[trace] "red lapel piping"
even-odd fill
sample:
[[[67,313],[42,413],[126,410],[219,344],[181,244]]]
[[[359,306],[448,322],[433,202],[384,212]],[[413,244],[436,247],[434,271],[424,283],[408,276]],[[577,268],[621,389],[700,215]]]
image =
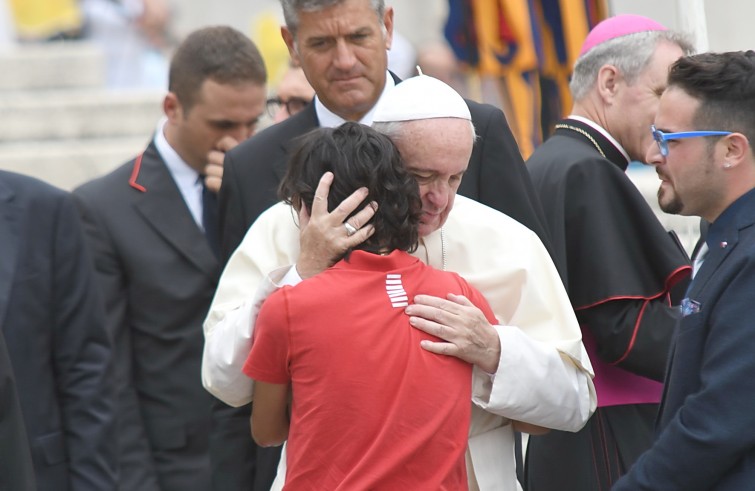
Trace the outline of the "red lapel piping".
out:
[[[143,151],[135,160],[131,175],[129,179],[129,185],[134,188],[142,192],[147,192],[146,188],[140,184],[136,182],[138,178],[140,170],[142,160],[143,156]]]

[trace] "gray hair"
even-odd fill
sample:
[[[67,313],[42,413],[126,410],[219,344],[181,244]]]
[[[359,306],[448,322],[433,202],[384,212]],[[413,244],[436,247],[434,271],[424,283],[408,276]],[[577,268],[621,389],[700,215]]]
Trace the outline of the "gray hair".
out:
[[[290,32],[295,36],[298,29],[299,21],[298,12],[316,12],[341,3],[346,0],[280,0],[286,25]],[[382,26],[385,9],[385,4],[384,0],[370,0],[370,4],[377,15]]]
[[[422,121],[420,120],[412,120],[410,121],[374,122],[372,125],[373,129],[391,139],[394,143],[398,145],[404,135],[404,129],[406,124],[416,121]],[[473,122],[469,121],[470,130],[473,142],[477,140],[477,134]]]
[[[613,65],[619,70],[629,85],[632,85],[648,65],[659,43],[666,41],[678,45],[685,55],[693,54],[694,50],[692,43],[685,35],[671,31],[645,31],[618,37],[597,45],[576,61],[569,87],[575,101],[583,99],[595,85],[601,67],[605,65]]]

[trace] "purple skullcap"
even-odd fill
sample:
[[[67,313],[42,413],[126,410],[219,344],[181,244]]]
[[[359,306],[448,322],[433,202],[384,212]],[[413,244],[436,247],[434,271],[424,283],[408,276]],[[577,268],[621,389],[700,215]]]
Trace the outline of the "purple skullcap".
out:
[[[612,39],[640,32],[659,31],[664,31],[668,30],[665,26],[649,18],[643,16],[630,14],[625,14],[607,18],[596,25],[588,34],[582,46],[579,57],[584,55],[596,46]]]

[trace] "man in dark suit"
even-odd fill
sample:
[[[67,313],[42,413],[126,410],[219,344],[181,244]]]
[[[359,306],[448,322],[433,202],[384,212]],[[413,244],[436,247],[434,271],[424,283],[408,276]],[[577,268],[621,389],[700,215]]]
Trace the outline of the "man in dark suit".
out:
[[[114,400],[112,390],[111,341],[104,326],[101,298],[74,204],[67,193],[31,178],[0,171],[0,329],[7,345],[31,453],[38,490],[114,490],[116,477]],[[4,418],[12,414],[1,411],[0,417]],[[0,446],[9,443],[4,438]]]
[[[752,145],[755,140],[755,51],[716,54],[708,53],[682,58],[673,65],[669,74],[668,87],[662,95],[653,131],[656,143],[647,150],[647,161],[655,166],[661,181],[658,197],[661,209],[669,213],[700,216],[711,224],[705,238],[709,251],[687,292],[682,304],[682,317],[675,335],[654,444],[615,486],[613,490],[720,491],[752,489],[755,482],[755,335],[752,306],[755,295],[755,158]]]
[[[36,485],[34,479],[34,474],[27,436],[16,389],[16,385],[4,337],[0,328],[0,489],[34,489]]]
[[[228,153],[225,160],[223,181],[220,194],[222,256],[227,260],[239,244],[250,226],[264,210],[277,202],[276,191],[285,170],[287,146],[292,139],[318,126],[334,127],[346,121],[355,121],[370,125],[374,111],[382,95],[400,81],[387,71],[387,51],[391,46],[393,30],[393,9],[385,6],[383,0],[325,0],[304,2],[297,0],[281,0],[286,26],[280,29],[293,61],[301,66],[316,93],[315,101],[300,113],[267,129]],[[515,141],[502,112],[498,108],[469,101],[469,107],[478,137],[467,170],[458,192],[509,215],[537,233],[547,248],[550,243],[544,228],[544,219]],[[254,449],[240,450],[245,443],[237,436],[239,449],[218,448],[227,458],[227,464],[217,470],[229,479],[235,474],[240,480],[229,480],[227,484],[235,489],[251,489],[251,468],[255,453]],[[229,436],[249,433],[249,406],[234,410],[217,403],[216,433]],[[274,475],[274,464],[264,464],[264,468],[270,471],[257,480],[260,489],[268,489]],[[272,454],[271,461],[277,462],[276,449],[265,449],[262,454]],[[238,474],[243,465],[247,467],[246,476]]]
[[[211,485],[209,447],[211,419],[211,398],[201,386],[200,367],[203,345],[202,325],[220,273],[215,196],[207,188],[204,178],[208,153],[225,142],[238,142],[250,137],[265,107],[266,71],[258,50],[245,35],[229,27],[209,27],[191,33],[174,53],[169,74],[169,92],[162,103],[166,118],[160,123],[152,142],[141,155],[109,174],[75,189],[85,223],[107,308],[108,326],[115,340],[118,383],[120,490],[208,490]]]

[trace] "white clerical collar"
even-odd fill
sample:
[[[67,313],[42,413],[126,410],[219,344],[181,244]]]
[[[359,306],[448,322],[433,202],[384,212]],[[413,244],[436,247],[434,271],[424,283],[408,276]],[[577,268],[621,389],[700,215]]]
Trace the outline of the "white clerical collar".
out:
[[[631,162],[631,158],[621,144],[601,126],[593,121],[584,117],[576,115],[570,115],[566,118],[579,121],[589,126],[603,135],[607,139],[616,147],[625,158],[628,163]]]
[[[337,115],[324,106],[317,96],[315,98],[315,108],[319,124],[320,127],[335,128],[347,121]],[[359,123],[366,125],[371,125],[374,114],[380,100],[384,97],[387,92],[395,86],[394,80],[391,74],[386,70],[386,81],[380,97],[370,110],[360,119]]]
[[[201,226],[202,220],[202,185],[199,179],[199,173],[185,162],[167,141],[164,134],[164,128],[167,123],[167,118],[163,116],[158,123],[153,141],[170,174],[177,186],[195,221]]]

